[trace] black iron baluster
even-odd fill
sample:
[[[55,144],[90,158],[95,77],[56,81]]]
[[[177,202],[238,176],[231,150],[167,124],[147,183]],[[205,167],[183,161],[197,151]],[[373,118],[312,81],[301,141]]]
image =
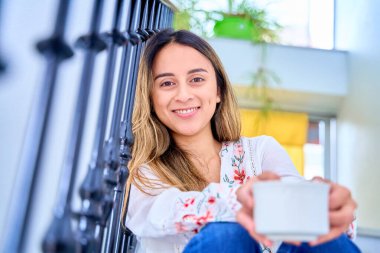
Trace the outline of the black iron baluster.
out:
[[[165,27],[166,29],[166,25],[167,21],[166,23],[167,11],[167,7],[164,3],[162,6],[161,12],[160,23],[160,30],[164,29]]]
[[[151,35],[153,35],[155,33],[154,28],[154,24],[156,13],[157,5],[157,1],[155,0],[153,0],[150,7],[151,8],[150,11],[148,25],[147,32]]]
[[[174,15],[174,11],[173,10],[169,10],[168,26],[166,27],[172,27],[173,25]]]
[[[136,1],[131,26],[128,32],[130,36],[132,44],[129,60],[128,79],[128,89],[125,95],[125,110],[124,112],[120,130],[120,139],[121,143],[120,150],[120,175],[123,188],[120,200],[118,203],[119,207],[119,212],[117,233],[115,243],[114,252],[130,252],[131,243],[134,238],[131,232],[124,231],[121,225],[122,220],[120,214],[121,214],[122,204],[124,200],[125,184],[129,176],[128,163],[131,157],[131,147],[133,143],[133,138],[131,121],[132,115],[134,97],[138,66],[141,52],[141,45],[145,37],[146,40],[151,33],[147,32],[148,28],[148,14],[149,4],[146,0],[142,19],[140,24],[141,12],[141,1]],[[149,12],[154,15],[154,10]],[[154,9],[153,3],[150,9]]]
[[[117,47],[126,41],[119,31],[121,20],[124,0],[117,0],[115,3],[115,8],[113,16],[112,29],[111,33],[105,35],[110,39],[109,43],[105,74],[103,85],[96,131],[93,149],[93,154],[86,177],[81,186],[80,193],[82,204],[81,210],[79,214],[78,226],[79,232],[78,237],[78,241],[80,245],[80,252],[100,252],[102,245],[104,229],[106,221],[112,206],[112,201],[107,194],[104,184],[103,176],[104,160],[103,146],[105,138],[110,100],[112,90],[116,59]]]
[[[102,250],[104,252],[113,252],[115,237],[118,225],[119,209],[120,195],[123,189],[123,185],[124,185],[122,173],[120,169],[120,139],[119,141],[120,124],[124,101],[123,95],[125,92],[127,85],[127,78],[129,74],[130,64],[129,58],[131,57],[131,44],[129,41],[123,48],[120,70],[115,99],[109,137],[105,144],[104,153],[105,160],[104,176],[105,183],[108,187],[107,192],[109,199],[113,198],[113,204],[111,213],[107,225],[107,232],[105,236],[105,245]],[[129,0],[126,10],[126,23],[125,25],[128,30],[131,22],[131,16],[132,2]],[[125,33],[125,37],[129,39],[129,34]]]
[[[160,21],[162,9],[163,4],[159,1],[157,8],[155,20],[154,26],[154,30],[155,32],[159,32],[160,30]]]
[[[150,1],[145,1],[145,5],[142,14],[141,11],[141,1],[138,2],[139,8],[135,8],[132,25],[129,30],[129,33],[133,41],[132,51],[129,59],[130,65],[128,76],[128,89],[125,94],[125,110],[122,118],[121,127],[119,135],[121,143],[120,150],[120,170],[122,191],[120,193],[120,198],[118,203],[117,203],[119,211],[117,233],[115,243],[114,252],[120,252],[122,249],[123,237],[129,237],[130,234],[125,234],[121,224],[121,211],[123,206],[122,204],[124,199],[125,187],[126,182],[129,175],[129,171],[127,166],[131,156],[131,147],[133,143],[133,138],[131,126],[131,118],[133,107],[133,103],[131,107],[131,99],[133,102],[136,80],[136,69],[138,66],[141,50],[141,43],[150,35],[144,31],[147,26],[149,10],[151,3]],[[128,247],[129,243],[124,246]]]
[[[163,21],[161,23],[161,28],[164,29],[170,27],[169,18],[170,20],[170,10],[168,6],[167,5],[163,5],[163,10],[164,8],[163,15]]]
[[[5,71],[6,67],[5,61],[2,57],[1,52],[2,54],[1,49],[1,44],[0,45],[0,74]],[[3,2],[2,4],[2,0],[0,0],[0,36],[1,34],[1,21],[2,15],[1,17]],[[2,37],[1,35],[0,38]],[[1,40],[0,42],[1,43]]]
[[[71,223],[71,203],[76,174],[78,167],[78,163],[84,126],[86,115],[89,93],[90,93],[96,54],[106,48],[106,44],[100,39],[99,32],[100,27],[104,0],[96,0],[94,4],[90,24],[89,35],[79,38],[77,42],[77,46],[85,50],[83,69],[81,78],[80,87],[77,97],[76,104],[76,111],[74,118],[63,167],[62,170],[62,175],[60,179],[59,196],[54,215],[54,219],[45,236],[43,243],[43,252],[73,252],[75,247],[75,237]]]
[[[39,91],[36,103],[33,107],[28,125],[25,142],[18,174],[23,176],[18,178],[15,183],[13,197],[11,205],[9,209],[10,213],[9,227],[7,229],[7,237],[5,240],[5,245],[4,252],[22,252],[25,235],[29,222],[28,222],[34,194],[35,190],[35,184],[39,171],[40,164],[45,142],[46,132],[50,116],[50,111],[60,63],[73,55],[73,51],[64,40],[64,36],[66,28],[66,24],[69,8],[71,1],[67,0],[60,0],[58,7],[58,14],[55,22],[55,26],[52,34],[49,38],[38,43],[37,48],[40,53],[45,56],[47,62],[46,66],[45,79]]]

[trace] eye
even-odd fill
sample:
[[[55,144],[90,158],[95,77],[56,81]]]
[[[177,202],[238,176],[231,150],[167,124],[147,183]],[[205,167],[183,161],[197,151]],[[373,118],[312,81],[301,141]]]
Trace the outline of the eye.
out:
[[[194,83],[198,83],[204,81],[204,79],[200,77],[196,77],[192,79],[191,82]]]
[[[164,81],[166,82],[162,82],[160,85],[160,87],[169,87],[174,85],[176,83],[169,81]]]

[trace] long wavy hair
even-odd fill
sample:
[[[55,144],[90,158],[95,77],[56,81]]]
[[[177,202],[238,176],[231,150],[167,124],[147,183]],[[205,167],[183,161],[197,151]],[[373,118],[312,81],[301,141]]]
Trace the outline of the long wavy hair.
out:
[[[213,49],[205,40],[190,32],[182,30],[176,31],[167,28],[149,39],[140,61],[136,91],[135,103],[132,120],[134,139],[132,151],[132,158],[129,164],[130,175],[126,189],[128,192],[129,185],[133,184],[147,194],[150,189],[165,187],[175,187],[183,191],[198,191],[203,189],[208,183],[202,174],[196,168],[190,158],[191,154],[179,148],[174,141],[169,130],[158,118],[154,111],[151,96],[153,84],[153,76],[152,69],[154,60],[158,52],[167,45],[171,43],[176,43],[194,48],[208,59],[212,64],[216,74],[217,86],[221,98],[221,102],[217,104],[215,112],[211,120],[213,138],[219,142],[239,140],[241,129],[241,125],[237,102],[230,83],[220,60]],[[155,176],[156,180],[143,171],[146,167]]]

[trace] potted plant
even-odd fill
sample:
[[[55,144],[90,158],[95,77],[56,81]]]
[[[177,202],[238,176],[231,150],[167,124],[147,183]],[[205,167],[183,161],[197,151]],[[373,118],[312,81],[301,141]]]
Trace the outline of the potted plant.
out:
[[[281,26],[276,22],[270,19],[266,10],[255,5],[253,1],[245,0],[228,0],[228,6],[227,10],[203,10],[200,6],[200,0],[191,0],[189,1],[178,1],[177,5],[180,11],[176,12],[174,26],[177,29],[185,29],[194,31],[199,34],[204,35],[207,37],[213,35],[217,37],[224,37],[250,40],[255,43],[260,43],[264,42],[268,43],[277,41],[277,33]],[[210,32],[210,27],[213,27],[213,32]]]
[[[269,19],[266,9],[257,8],[252,1],[245,0],[238,2],[235,0],[228,0],[228,10],[225,12],[215,12],[220,15],[215,20],[214,32],[215,36],[250,40],[255,43],[270,42],[275,42],[277,39],[277,32],[280,28],[280,25],[276,22]]]

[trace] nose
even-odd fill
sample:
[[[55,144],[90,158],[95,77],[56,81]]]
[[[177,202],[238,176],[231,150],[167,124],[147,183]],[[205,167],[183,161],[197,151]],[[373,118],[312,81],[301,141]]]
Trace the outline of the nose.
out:
[[[177,87],[177,91],[176,93],[175,100],[179,102],[186,102],[192,99],[193,99],[193,95],[191,87],[185,83],[180,83]]]

